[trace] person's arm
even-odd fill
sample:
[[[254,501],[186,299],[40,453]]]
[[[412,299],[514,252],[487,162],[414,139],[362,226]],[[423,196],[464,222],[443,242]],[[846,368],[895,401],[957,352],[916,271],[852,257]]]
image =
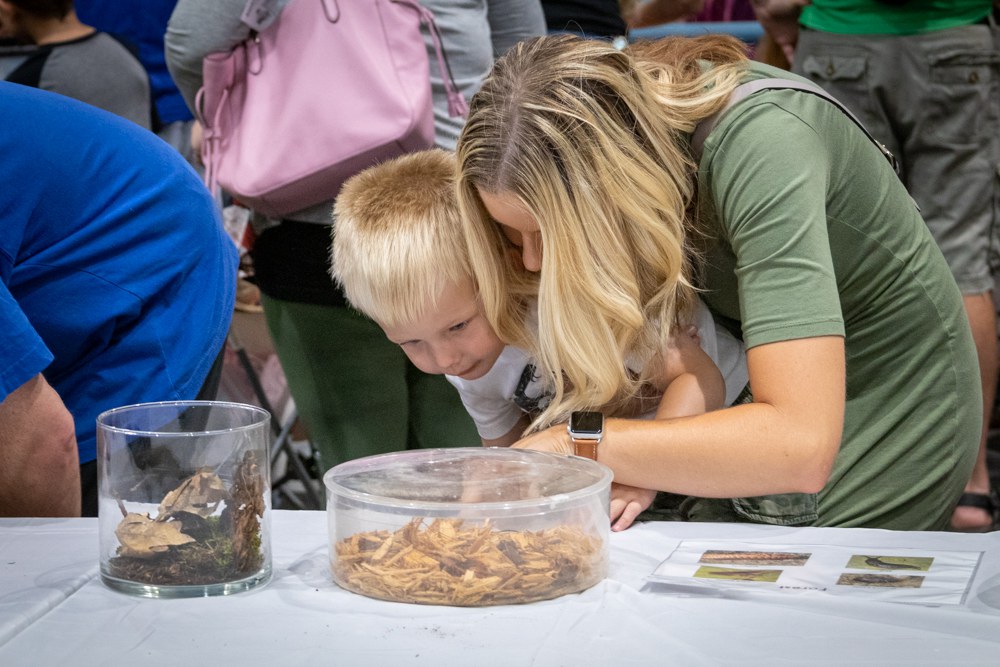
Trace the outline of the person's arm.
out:
[[[638,28],[659,25],[679,20],[698,13],[704,8],[705,0],[647,0],[634,3],[633,11],[624,17],[630,28]]]
[[[490,29],[494,58],[502,56],[515,44],[521,40],[546,34],[546,24],[541,5],[537,0],[489,0],[487,4],[487,15]]]
[[[721,408],[725,405],[726,392],[725,381],[720,370],[711,358],[699,344],[697,333],[678,332],[671,338],[671,343],[662,360],[663,370],[660,380],[664,386],[663,394],[654,416],[658,419],[667,419],[695,415]]]
[[[0,404],[0,516],[81,516],[81,501],[79,463],[73,418],[54,389],[39,374],[8,395]]]
[[[694,416],[668,420],[607,419],[604,438],[598,449],[598,460],[614,470],[616,481],[633,486],[659,489],[687,495],[724,498],[794,492],[817,493],[826,484],[840,445],[845,405],[845,358],[843,337],[826,336],[769,343],[748,350],[748,363],[754,402]],[[557,425],[521,440],[516,446],[571,454],[573,449],[564,425]]]
[[[719,369],[700,344],[697,330],[693,328],[689,331],[678,331],[672,338],[670,346],[661,359],[662,371],[656,373],[658,383],[666,385],[655,413],[655,419],[669,419],[700,414],[723,407],[726,393],[724,379]],[[640,514],[652,504],[657,492],[655,485],[645,488],[622,483],[618,473],[611,490],[610,513],[613,531],[620,531],[629,527]]]
[[[529,427],[531,421],[526,413],[522,413],[516,424],[504,435],[498,438],[493,439],[481,438],[483,447],[509,447],[519,440],[524,431]]]
[[[239,19],[246,5],[246,0],[178,0],[169,20],[164,40],[166,62],[169,72],[190,110],[195,114],[195,97],[203,81],[202,64],[204,57],[210,53],[230,50],[249,36],[250,29]],[[277,0],[276,5],[283,7],[286,0]]]
[[[794,53],[799,31],[798,19],[803,7],[811,4],[811,0],[750,0],[757,19],[766,33],[781,51],[790,65],[794,59]]]

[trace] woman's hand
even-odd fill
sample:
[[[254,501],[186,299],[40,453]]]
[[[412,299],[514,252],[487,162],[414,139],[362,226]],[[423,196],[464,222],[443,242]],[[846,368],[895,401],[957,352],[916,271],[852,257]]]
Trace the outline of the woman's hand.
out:
[[[616,532],[624,530],[631,526],[637,516],[651,505],[658,491],[623,485],[625,484],[612,483],[611,488],[610,517],[612,523],[611,529]]]
[[[512,447],[530,449],[566,455],[574,454],[574,447],[569,437],[566,424],[562,423],[532,434],[518,441]]]
[[[751,4],[758,21],[765,31],[778,46],[789,63],[794,62],[794,53],[798,38],[799,30],[798,19],[803,7],[811,4],[811,0],[752,0]]]
[[[613,531],[621,531],[631,526],[637,516],[651,505],[658,491],[612,483],[611,490],[610,517]],[[526,437],[517,442],[513,447],[544,451],[567,455],[575,454],[565,424],[558,424],[549,428]]]

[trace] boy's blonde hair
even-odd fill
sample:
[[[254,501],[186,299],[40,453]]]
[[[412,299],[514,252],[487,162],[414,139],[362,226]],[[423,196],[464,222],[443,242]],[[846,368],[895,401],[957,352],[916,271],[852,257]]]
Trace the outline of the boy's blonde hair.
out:
[[[450,283],[472,278],[454,189],[456,171],[453,153],[434,149],[404,155],[361,172],[345,182],[335,202],[330,274],[343,289],[352,306],[381,324],[392,326],[413,322],[435,303],[443,288]]]
[[[522,41],[500,59],[472,101],[469,116],[458,144],[458,195],[472,265],[487,318],[503,340],[526,346],[533,341],[525,323],[524,289],[512,289],[510,281],[526,279],[511,258],[511,244],[485,209],[477,190],[514,197],[540,226],[543,257],[540,273],[532,277],[538,296],[538,331],[536,345],[529,347],[557,395],[532,426],[533,430],[564,419],[574,410],[599,408],[613,410],[637,395],[646,378],[632,375],[624,362],[646,361],[665,348],[675,322],[689,315],[694,305],[690,208],[694,200],[696,164],[690,155],[689,136],[699,121],[723,107],[746,67],[745,45],[727,37],[709,37],[640,44],[622,52],[600,41],[561,35]]]

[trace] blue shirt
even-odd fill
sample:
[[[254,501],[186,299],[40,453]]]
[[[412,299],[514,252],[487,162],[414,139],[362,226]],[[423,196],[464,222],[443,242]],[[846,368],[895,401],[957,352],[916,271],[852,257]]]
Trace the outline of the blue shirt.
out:
[[[40,372],[59,394],[75,419],[81,464],[95,458],[95,418],[104,409],[141,402],[195,398],[225,340],[234,304],[239,253],[223,229],[217,206],[193,170],[173,148],[148,131],[118,117],[72,99],[20,85],[0,82],[0,316],[5,344],[0,349],[0,400]]]
[[[193,117],[167,69],[164,50],[164,36],[167,25],[177,0],[76,0],[75,9],[80,20],[84,23],[127,40],[135,46],[139,58],[149,75],[153,96],[160,121],[166,124],[177,121],[190,121]]]

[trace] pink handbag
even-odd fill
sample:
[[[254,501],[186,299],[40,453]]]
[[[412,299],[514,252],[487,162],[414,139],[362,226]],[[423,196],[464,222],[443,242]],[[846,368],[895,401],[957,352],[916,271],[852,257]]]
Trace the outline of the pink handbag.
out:
[[[279,217],[334,198],[344,180],[366,167],[403,153],[428,148],[435,144],[428,54],[420,27],[426,24],[433,38],[452,116],[464,115],[468,108],[448,69],[432,14],[415,0],[291,0],[272,23],[229,52],[209,54],[203,61],[204,84],[197,97],[198,117],[204,128],[202,150],[206,183],[214,193],[216,184],[259,213]],[[259,0],[250,0],[245,16]]]

